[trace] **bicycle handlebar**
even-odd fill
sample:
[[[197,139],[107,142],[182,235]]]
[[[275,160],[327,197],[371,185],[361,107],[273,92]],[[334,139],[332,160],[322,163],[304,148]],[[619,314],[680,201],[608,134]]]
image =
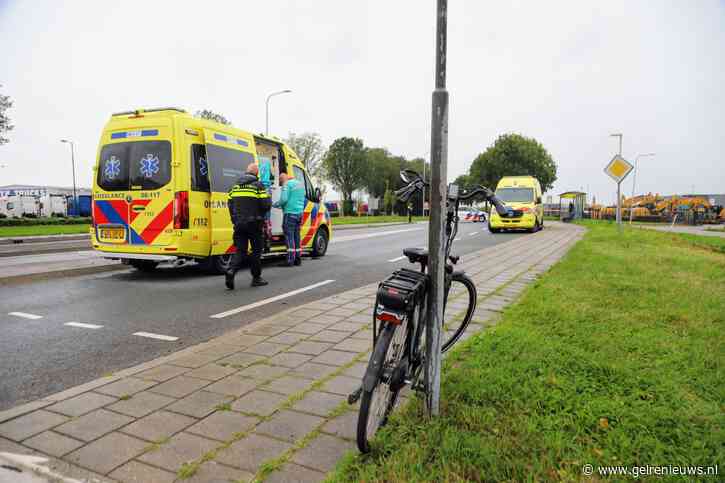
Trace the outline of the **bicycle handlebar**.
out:
[[[508,216],[509,212],[505,205],[495,194],[492,190],[483,186],[479,186],[470,191],[462,194],[455,198],[448,197],[448,201],[452,201],[457,202],[461,200],[465,201],[481,195],[494,206],[499,215],[504,216]],[[421,190],[429,184],[418,176],[405,186],[395,191],[395,194],[400,202],[407,203],[412,196],[416,191]]]

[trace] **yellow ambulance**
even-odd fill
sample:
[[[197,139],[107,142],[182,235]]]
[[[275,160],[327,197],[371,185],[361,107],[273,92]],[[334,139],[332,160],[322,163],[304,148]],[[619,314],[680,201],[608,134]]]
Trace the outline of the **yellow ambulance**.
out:
[[[505,176],[497,183],[496,196],[513,210],[513,217],[501,218],[495,210],[490,210],[488,228],[491,233],[497,233],[503,230],[514,229],[525,229],[531,232],[537,231],[543,228],[544,213],[542,199],[542,191],[539,181],[531,176]]]
[[[182,264],[193,261],[203,264],[212,271],[223,272],[229,265],[234,252],[233,231],[227,207],[227,193],[250,164],[264,156],[272,162],[272,198],[275,202],[280,197],[279,174],[288,173],[305,185],[307,201],[302,220],[301,239],[303,250],[317,257],[324,256],[331,238],[332,224],[318,189],[314,187],[304,166],[292,149],[277,138],[248,132],[208,120],[193,117],[181,109],[161,108],[114,113],[103,129],[94,167],[91,238],[93,247],[111,259],[118,259],[141,270],[152,270],[160,263]],[[263,256],[287,253],[282,228],[282,209],[272,208],[272,246]]]

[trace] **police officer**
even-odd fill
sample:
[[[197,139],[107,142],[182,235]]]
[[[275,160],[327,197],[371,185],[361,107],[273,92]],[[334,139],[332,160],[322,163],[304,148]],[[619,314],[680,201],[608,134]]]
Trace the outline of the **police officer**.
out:
[[[269,284],[261,276],[261,256],[263,248],[263,226],[266,215],[271,208],[271,198],[263,185],[258,178],[258,166],[250,163],[246,172],[231,189],[228,196],[228,207],[232,223],[234,227],[234,242],[236,249],[230,269],[225,273],[225,282],[228,289],[233,290],[235,274],[243,263],[248,260],[253,278],[251,286],[256,287]],[[251,244],[252,252],[250,258],[247,253],[248,244]]]

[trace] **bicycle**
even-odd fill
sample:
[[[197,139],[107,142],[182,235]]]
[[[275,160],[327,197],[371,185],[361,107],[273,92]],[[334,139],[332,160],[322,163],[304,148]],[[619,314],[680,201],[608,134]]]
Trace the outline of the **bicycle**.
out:
[[[357,428],[357,444],[360,451],[366,453],[370,451],[369,441],[379,429],[385,425],[403,387],[410,384],[413,390],[427,392],[426,381],[419,381],[422,370],[425,366],[425,332],[430,281],[427,271],[429,253],[423,248],[404,248],[403,253],[410,262],[420,264],[420,271],[400,268],[379,284],[373,314],[373,350],[361,386],[348,397],[349,404],[354,404],[361,399]],[[510,210],[487,188],[480,186],[466,193],[459,194],[457,186],[451,185],[448,190],[446,222],[444,308],[444,314],[450,295],[461,293],[463,297],[468,296],[467,309],[459,325],[452,329],[444,323],[441,350],[444,354],[460,339],[471,321],[476,307],[477,293],[474,282],[462,271],[455,271],[454,266],[461,257],[449,254],[458,231],[458,210],[460,202],[470,200],[481,195],[493,205],[501,216],[511,216]],[[394,193],[401,202],[407,203],[414,193],[429,185],[414,170],[403,170],[400,174],[406,185]]]

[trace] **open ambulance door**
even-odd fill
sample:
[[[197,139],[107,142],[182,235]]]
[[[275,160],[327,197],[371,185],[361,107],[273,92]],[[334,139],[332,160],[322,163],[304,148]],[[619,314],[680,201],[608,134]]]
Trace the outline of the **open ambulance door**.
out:
[[[211,255],[227,255],[234,252],[233,235],[233,228],[230,218],[227,203],[229,191],[247,169],[248,165],[255,162],[254,143],[251,138],[238,137],[208,129],[204,129],[210,186]]]

